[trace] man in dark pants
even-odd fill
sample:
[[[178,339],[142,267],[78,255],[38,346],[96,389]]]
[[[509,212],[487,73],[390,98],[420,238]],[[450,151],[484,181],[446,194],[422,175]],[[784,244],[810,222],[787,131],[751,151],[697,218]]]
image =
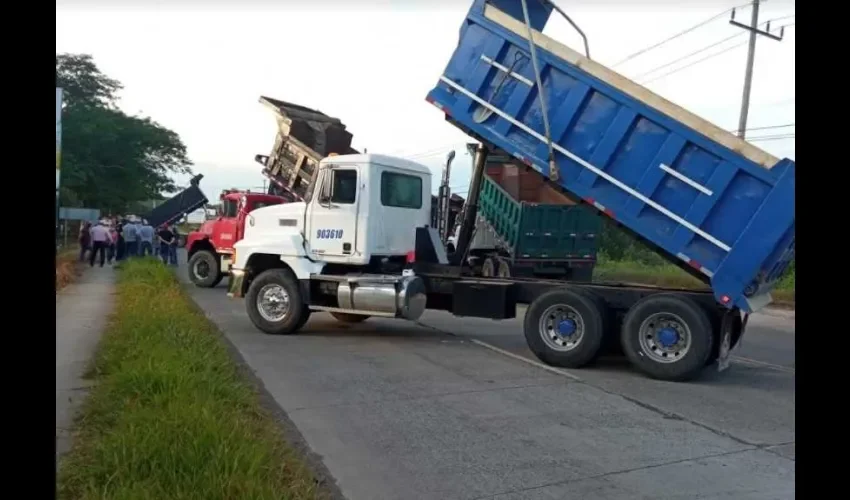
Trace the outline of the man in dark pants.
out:
[[[159,254],[164,264],[169,265],[169,257],[171,250],[171,246],[174,239],[174,234],[169,230],[168,226],[162,226],[157,235],[160,246]]]
[[[118,222],[116,229],[117,234],[116,247],[116,261],[119,262],[125,259],[125,242],[123,234],[123,221]]]
[[[169,251],[169,260],[171,265],[176,266],[178,265],[177,255],[177,251],[179,247],[179,239],[180,235],[176,225],[169,227],[173,235],[172,243],[171,243]]]
[[[95,258],[98,252],[100,256],[99,259],[100,267],[104,266],[106,255],[105,256],[106,249],[111,241],[111,237],[108,229],[103,221],[99,221],[91,230],[92,249],[89,261],[91,267],[93,267],[95,262]]]
[[[87,252],[91,250],[91,236],[90,232],[91,228],[91,224],[88,222],[84,222],[81,228],[79,237],[78,242],[80,246],[79,261],[83,263]]]

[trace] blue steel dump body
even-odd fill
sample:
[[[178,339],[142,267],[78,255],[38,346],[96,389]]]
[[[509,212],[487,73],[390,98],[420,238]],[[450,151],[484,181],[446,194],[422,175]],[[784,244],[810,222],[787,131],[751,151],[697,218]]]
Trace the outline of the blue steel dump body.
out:
[[[482,141],[502,149],[655,246],[658,251],[709,283],[718,302],[751,313],[770,302],[770,291],[795,254],[795,163],[788,159],[779,160],[540,33],[551,15],[552,6],[541,0],[528,0],[529,19],[536,43],[536,55],[542,83],[557,168],[553,175],[549,167],[549,150],[522,8],[520,0],[475,0],[461,28],[459,43],[437,85],[426,99],[443,111],[451,122]]]

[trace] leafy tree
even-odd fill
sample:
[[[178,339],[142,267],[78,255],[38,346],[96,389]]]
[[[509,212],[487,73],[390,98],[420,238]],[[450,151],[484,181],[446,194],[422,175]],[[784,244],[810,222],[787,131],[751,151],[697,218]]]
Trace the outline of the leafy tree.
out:
[[[89,105],[114,106],[117,99],[116,93],[124,87],[117,81],[106,76],[98,69],[91,56],[86,54],[77,55],[73,54],[56,54],[56,87],[62,87],[64,95],[63,100],[66,105],[75,105],[80,104]]]
[[[191,162],[188,158],[186,148],[178,134],[145,117],[127,115],[117,107],[117,91],[122,88],[121,83],[104,75],[97,67],[89,55],[60,54],[56,56],[56,85],[64,90],[61,199],[64,206],[87,206],[115,212],[125,211],[143,201],[160,197],[162,192],[171,193],[177,190],[169,174],[191,174]]]

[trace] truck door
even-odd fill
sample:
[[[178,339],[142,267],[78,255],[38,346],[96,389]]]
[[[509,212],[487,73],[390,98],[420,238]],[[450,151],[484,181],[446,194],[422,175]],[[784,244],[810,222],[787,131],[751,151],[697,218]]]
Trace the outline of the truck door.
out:
[[[237,224],[238,202],[236,199],[225,198],[222,202],[222,209],[221,216],[215,222],[213,232],[211,236],[212,243],[218,252],[231,253],[237,236]]]
[[[355,251],[360,179],[358,167],[347,165],[329,168],[322,177],[321,186],[316,190],[309,217],[307,238],[310,243],[310,251],[316,256],[351,256]]]

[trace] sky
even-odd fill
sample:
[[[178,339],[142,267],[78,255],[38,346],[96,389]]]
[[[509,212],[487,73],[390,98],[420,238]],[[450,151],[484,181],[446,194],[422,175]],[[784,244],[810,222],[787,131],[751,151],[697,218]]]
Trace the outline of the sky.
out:
[[[457,44],[458,32],[471,0],[241,0],[125,0],[117,3],[100,0],[56,0],[56,53],[90,53],[103,73],[122,82],[119,105],[127,113],[148,116],[181,135],[197,173],[205,174],[200,186],[212,200],[224,188],[263,189],[264,179],[253,155],[270,153],[277,129],[272,112],[257,102],[261,94],[310,107],[341,119],[354,136],[353,148],[414,159],[430,167],[438,179],[447,152],[457,150],[450,186],[465,196],[471,169],[465,145],[471,139],[445,121],[439,111],[423,99],[437,81]],[[555,0],[588,35],[592,58],[725,129],[737,129],[747,54],[747,32],[728,23],[729,12],[659,47],[628,57],[738,5],[737,20],[748,24],[751,10],[746,0]],[[791,0],[762,0],[760,20],[772,20],[772,32],[787,24],[782,42],[760,36],[757,42],[747,135],[754,144],[778,157],[795,158],[795,2]],[[581,40],[563,18],[554,13],[543,33],[581,52]],[[178,183],[187,184],[187,177],[178,177]]]

